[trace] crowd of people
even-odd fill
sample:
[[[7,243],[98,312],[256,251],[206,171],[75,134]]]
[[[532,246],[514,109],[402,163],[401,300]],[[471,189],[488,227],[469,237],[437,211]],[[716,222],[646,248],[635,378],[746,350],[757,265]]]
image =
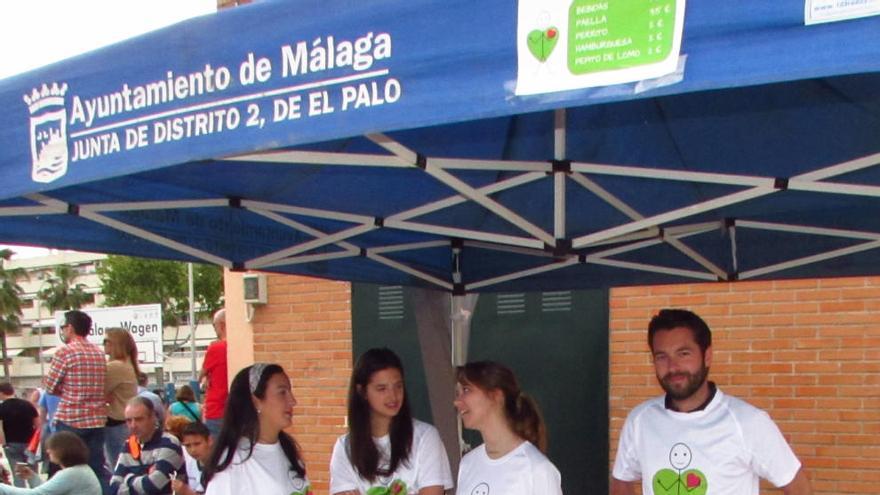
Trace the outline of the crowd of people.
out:
[[[49,422],[44,450],[55,469],[44,484],[27,461],[16,463],[14,486],[0,485],[0,494],[99,494],[314,495],[299,445],[289,432],[297,402],[288,376],[279,364],[257,363],[238,371],[227,390],[225,368],[225,314],[214,316],[223,356],[208,353],[202,375],[209,390],[201,407],[191,386],[180,386],[171,405],[136,384],[141,376],[134,341],[126,330],[106,332],[105,349],[109,363],[85,341],[89,322],[86,314],[73,310],[65,315],[64,338],[68,345],[57,353],[45,382],[47,395],[59,397],[57,410],[42,413],[44,427]],[[479,432],[484,442],[463,456],[455,479],[438,429],[411,416],[402,360],[388,348],[373,348],[359,356],[352,371],[348,394],[347,432],[338,438],[330,455],[330,495],[441,495],[454,489],[456,495],[562,495],[562,475],[547,456],[547,431],[536,401],[523,391],[511,369],[494,361],[471,362],[457,368],[454,406],[464,427]],[[706,493],[711,483],[714,493],[758,494],[759,478],[767,479],[788,495],[809,495],[810,486],[801,464],[767,413],[722,392],[707,376],[712,359],[711,332],[700,316],[686,310],[661,310],[648,325],[648,340],[657,379],[666,394],[634,408],[624,424],[610,481],[613,495],[633,495],[639,482],[643,493]],[[16,412],[20,420],[38,427],[41,415],[28,413],[4,384],[0,384],[0,420]],[[9,433],[4,442],[4,452],[11,461],[27,448],[27,439]],[[207,401],[222,397],[223,405]]]
[[[172,481],[179,478],[194,490],[187,492],[182,488],[177,493],[198,493],[201,487],[186,479],[186,465],[207,461],[204,449],[195,444],[211,444],[205,440],[192,440],[209,436],[210,417],[204,417],[191,386],[181,387],[176,393],[176,402],[166,405],[161,396],[147,388],[148,377],[139,367],[137,346],[131,333],[121,328],[105,329],[102,349],[87,340],[93,322],[85,312],[66,311],[59,336],[64,344],[55,354],[41,390],[36,391],[33,403],[16,398],[11,384],[0,384],[0,419],[7,434],[2,440],[5,456],[11,469],[10,481],[14,486],[0,484],[0,493],[79,494],[149,494],[172,493]],[[201,376],[201,389],[206,390],[205,409],[224,410],[226,394],[225,311],[221,310],[214,315],[214,325],[219,340],[211,345]],[[189,437],[197,462],[182,451]],[[37,467],[34,455],[41,452],[42,470]],[[49,477],[47,483],[41,483],[40,469]],[[174,434],[165,432],[175,424],[179,425]],[[194,429],[181,423],[195,423],[202,429]]]

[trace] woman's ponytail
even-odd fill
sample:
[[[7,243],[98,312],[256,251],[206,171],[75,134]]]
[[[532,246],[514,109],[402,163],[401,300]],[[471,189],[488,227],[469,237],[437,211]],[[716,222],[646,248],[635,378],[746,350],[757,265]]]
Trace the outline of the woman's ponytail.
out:
[[[505,414],[509,424],[514,433],[531,443],[545,453],[547,448],[546,428],[538,405],[531,397],[522,392],[512,370],[498,363],[490,361],[469,362],[457,369],[457,379],[460,384],[471,384],[485,391],[499,390],[503,393]]]
[[[516,434],[535,445],[540,451],[546,454],[547,445],[546,430],[542,415],[538,406],[534,399],[524,393],[520,392],[514,400],[514,406],[513,411],[508,411],[510,423],[512,428]]]

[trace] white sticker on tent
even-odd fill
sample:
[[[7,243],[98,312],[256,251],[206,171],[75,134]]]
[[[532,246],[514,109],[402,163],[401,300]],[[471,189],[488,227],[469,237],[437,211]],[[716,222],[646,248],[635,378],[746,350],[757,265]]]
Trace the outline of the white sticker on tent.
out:
[[[806,0],[805,5],[805,24],[807,25],[853,19],[876,15],[880,15],[880,0]]]
[[[685,0],[519,0],[518,6],[517,44],[518,60],[518,77],[515,92],[518,96],[631,82],[660,77],[674,72],[677,68],[684,21]]]

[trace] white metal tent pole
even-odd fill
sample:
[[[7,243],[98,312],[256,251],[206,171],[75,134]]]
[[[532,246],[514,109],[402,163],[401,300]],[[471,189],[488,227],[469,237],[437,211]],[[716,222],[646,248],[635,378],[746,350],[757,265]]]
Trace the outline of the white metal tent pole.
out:
[[[50,215],[55,214],[66,214],[68,210],[47,206],[25,206],[21,207],[4,207],[0,208],[0,217],[23,216]]]
[[[687,182],[709,183],[748,187],[757,187],[766,185],[768,181],[772,184],[776,178],[769,177],[702,172],[686,171],[656,168],[598,164],[583,162],[572,162],[571,167],[573,171],[597,175],[606,175]]]
[[[555,241],[551,235],[514,212],[483,194],[473,187],[444,170],[430,159],[422,156],[424,160],[424,171],[455,191],[487,209],[517,227],[549,245],[554,245]],[[405,162],[409,162],[415,167],[419,161],[420,156],[405,146],[382,134],[369,134],[367,138],[399,157]]]
[[[880,241],[872,241],[853,246],[834,250],[819,254],[800,258],[752,270],[745,271],[739,274],[740,280],[743,280],[793,268],[848,255],[855,254],[861,252],[880,248]]]
[[[851,160],[792,177],[791,181],[818,181],[870,167],[880,164],[880,153],[873,154]]]
[[[481,193],[476,189],[444,170],[432,164],[430,158],[424,171],[449,187],[490,211],[522,230],[549,245],[555,245],[555,239],[551,235],[508,208]]]
[[[566,181],[567,171],[558,170],[554,170],[554,237],[558,240],[566,238]],[[563,108],[555,110],[554,117],[554,160],[561,161],[565,159],[566,151],[566,110]]]
[[[469,200],[462,195],[458,194],[425,205],[391,215],[386,218],[386,221],[407,220],[421,216],[460,204]],[[498,192],[536,181],[545,179],[547,171],[543,172],[534,172],[526,173],[507,179],[481,187],[477,191],[483,194],[488,195],[494,194]]]
[[[190,261],[188,264],[188,286],[189,308],[189,317],[191,337],[191,373],[192,380],[197,380],[196,350],[196,329],[197,325],[195,319],[195,308],[193,266],[193,265]]]
[[[619,226],[590,234],[574,239],[573,247],[580,248],[617,236],[637,231],[645,228],[654,227],[666,222],[672,221],[706,212],[774,193],[778,191],[774,186],[772,181],[768,180],[764,185],[742,191],[677,209]]]
[[[87,206],[79,205],[79,216],[108,227],[168,248],[217,265],[228,267],[233,266],[230,261],[207,252],[164,237],[145,230],[105,216],[91,210]],[[40,193],[25,196],[29,199],[54,208],[60,208],[67,212],[70,206],[76,206]]]
[[[366,257],[380,263],[434,284],[446,290],[453,290],[453,285],[449,282],[438,278],[426,273],[380,255],[372,253],[367,249]]]
[[[350,166],[364,166],[408,168],[411,164],[402,163],[398,158],[384,154],[383,155],[359,153],[326,152],[308,151],[291,151],[273,152],[269,151],[257,154],[251,154],[222,158],[221,161],[229,161],[271,163],[286,165],[298,163],[299,164],[337,165]]]
[[[467,362],[468,356],[468,345],[470,333],[472,316],[478,300],[478,294],[473,293],[462,295],[453,295],[451,308],[452,342],[452,366],[462,366]]]
[[[587,177],[580,173],[573,173],[572,178],[574,181],[593,193],[629,217],[633,220],[641,220],[646,218],[623,201]],[[723,279],[727,279],[728,275],[719,267],[691,248],[672,236],[664,239],[669,244],[681,252],[718,276]],[[657,227],[652,227],[648,230],[657,231]]]

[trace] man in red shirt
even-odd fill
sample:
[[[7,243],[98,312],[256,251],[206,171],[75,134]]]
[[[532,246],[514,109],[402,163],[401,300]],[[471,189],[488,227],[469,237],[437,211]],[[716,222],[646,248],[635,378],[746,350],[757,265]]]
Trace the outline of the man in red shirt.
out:
[[[101,483],[103,493],[107,492],[109,475],[104,466],[105,460],[103,452],[104,434],[107,412],[105,392],[106,363],[104,353],[100,348],[86,340],[92,325],[92,319],[82,311],[73,310],[65,313],[65,321],[61,328],[60,337],[66,344],[57,351],[53,357],[49,373],[44,380],[44,387],[48,393],[60,396],[60,401],[54,417],[57,431],[71,431],[83,439],[89,450],[89,464]]]
[[[215,438],[219,433],[228,394],[227,353],[225,309],[221,309],[214,314],[213,323],[218,340],[210,344],[207,350],[199,377],[202,387],[206,391],[204,409],[205,424]]]

